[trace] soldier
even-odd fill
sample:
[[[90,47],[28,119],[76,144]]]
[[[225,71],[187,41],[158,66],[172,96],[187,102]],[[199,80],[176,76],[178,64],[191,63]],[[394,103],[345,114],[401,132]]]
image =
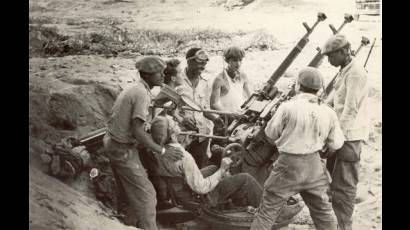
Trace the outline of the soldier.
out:
[[[316,92],[322,88],[323,81],[320,72],[316,69],[308,66],[300,71],[295,89],[297,94],[293,100],[281,104],[276,112],[265,128],[266,139],[271,143],[276,145],[279,151],[279,157],[274,163],[271,173],[264,185],[262,200],[255,218],[251,225],[251,229],[270,229],[275,222],[282,208],[291,196],[300,193],[309,210],[317,230],[336,230],[337,226],[336,218],[327,194],[329,186],[329,176],[324,164],[321,159],[319,153],[324,147],[334,150],[341,148],[344,138],[335,112],[325,104],[320,104]]]
[[[365,69],[350,56],[350,44],[344,35],[337,34],[331,37],[326,43],[322,50],[323,54],[327,55],[329,63],[336,67],[340,66],[340,70],[334,84],[334,89],[333,96],[328,99],[333,106],[338,118],[346,140],[342,148],[337,151],[328,161],[328,163],[335,162],[331,169],[332,175],[331,192],[333,208],[337,217],[340,229],[352,229],[352,217],[354,206],[354,201],[356,194],[359,175],[360,157],[362,142],[368,138],[369,133],[367,111],[367,104],[368,90],[367,75]]]
[[[181,95],[191,99],[204,109],[210,109],[210,96],[211,88],[209,84],[209,80],[202,75],[202,74],[209,59],[206,51],[200,48],[192,48],[187,51],[186,57],[187,63],[187,67],[181,72],[180,76],[177,80],[177,84],[176,91]],[[184,110],[186,111],[181,110],[179,115],[182,117],[182,126],[189,130],[196,131],[203,134],[211,134],[212,136],[214,123],[216,125],[223,126],[223,120],[218,115],[210,113],[206,113]],[[209,145],[210,142],[208,138],[203,138],[201,137],[191,142],[185,149],[192,154],[198,166],[201,168],[206,164],[210,154]]]
[[[182,160],[174,162],[167,159],[158,159],[158,171],[160,175],[173,179],[170,187],[174,190],[177,203],[183,205],[196,200],[192,197],[192,192],[204,195],[206,204],[214,207],[231,199],[234,204],[238,206],[249,206],[258,207],[262,193],[262,188],[258,182],[249,174],[245,173],[241,173],[230,176],[226,176],[232,160],[226,157],[221,160],[219,169],[214,165],[208,166],[200,170],[196,164],[191,154],[184,150],[182,146],[178,143],[176,136],[180,130],[179,128],[170,116],[158,116],[151,122],[151,134],[155,142],[163,146],[172,146],[181,148],[185,154]],[[184,187],[185,189],[175,191],[176,188]],[[184,181],[190,188],[186,188]]]
[[[173,58],[166,61],[166,65],[167,65],[164,71],[164,83],[168,85],[173,88],[174,88],[177,86],[177,82],[176,81],[181,72],[180,63],[179,59]]]
[[[217,110],[221,110],[225,111],[236,112],[240,111],[240,107],[245,100],[250,96],[249,85],[247,76],[240,68],[245,54],[244,50],[234,46],[233,46],[226,49],[223,54],[225,62],[229,65],[215,78],[212,86],[211,101],[211,108]]]
[[[182,156],[182,151],[176,148],[169,147],[165,148],[155,143],[149,134],[144,130],[144,123],[148,121],[149,117],[149,107],[151,103],[151,94],[150,90],[155,86],[159,86],[164,82],[163,73],[166,63],[157,57],[144,57],[135,63],[140,75],[140,80],[136,83],[123,90],[118,96],[113,106],[111,115],[107,123],[107,132],[104,138],[105,155],[110,159],[111,165],[119,190],[125,193],[126,201],[127,205],[126,216],[124,220],[125,224],[145,229],[157,229],[156,222],[156,194],[154,189],[146,174],[145,170],[141,164],[137,148],[138,144],[142,145],[161,157],[168,158],[172,160],[179,160]]]

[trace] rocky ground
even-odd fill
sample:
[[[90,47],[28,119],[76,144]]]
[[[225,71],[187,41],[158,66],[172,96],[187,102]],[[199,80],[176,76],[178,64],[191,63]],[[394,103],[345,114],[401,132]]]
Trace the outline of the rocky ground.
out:
[[[88,175],[81,175],[79,180],[61,182],[45,174],[46,166],[41,162],[40,154],[50,149],[50,145],[67,136],[81,136],[91,131],[104,126],[104,122],[118,93],[125,85],[133,82],[137,77],[134,66],[135,58],[145,54],[156,54],[165,58],[176,57],[184,63],[184,52],[195,44],[204,47],[212,54],[205,73],[212,78],[223,68],[222,49],[228,45],[235,44],[242,46],[248,51],[243,63],[243,70],[247,72],[254,90],[265,82],[305,32],[301,22],[306,21],[310,26],[314,23],[318,11],[324,11],[329,18],[318,26],[311,36],[308,44],[278,83],[279,88],[287,87],[300,68],[307,65],[316,52],[315,48],[320,45],[332,34],[327,25],[331,23],[338,27],[343,20],[344,13],[355,13],[354,1],[296,0],[287,1],[275,0],[235,1],[218,0],[188,1],[181,0],[125,1],[83,0],[74,2],[66,0],[29,0],[30,11],[29,108],[30,206],[30,229],[127,229],[113,216],[111,211],[96,200],[88,185]],[[354,229],[381,229],[381,197],[382,149],[381,134],[382,130],[381,105],[382,90],[381,83],[381,25],[379,16],[361,16],[342,30],[351,39],[353,47],[358,47],[362,35],[372,40],[376,38],[376,44],[367,64],[370,89],[371,135],[363,150],[358,197],[354,217]],[[308,212],[304,209],[293,229],[312,229]],[[320,67],[328,81],[338,71],[325,62]],[[359,62],[364,64],[370,45],[358,55]]]

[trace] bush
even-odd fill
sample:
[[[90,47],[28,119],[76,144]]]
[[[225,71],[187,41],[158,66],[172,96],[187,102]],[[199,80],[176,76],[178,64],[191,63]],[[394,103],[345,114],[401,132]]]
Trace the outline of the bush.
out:
[[[239,41],[245,49],[251,48],[265,50],[272,50],[277,48],[277,41],[273,36],[261,30],[247,33],[241,31],[230,33],[213,29],[193,29],[180,32],[175,32],[145,29],[141,29],[130,31],[120,28],[116,23],[112,23],[97,32],[79,34],[74,36],[66,36],[59,34],[56,28],[39,25],[30,25],[30,56],[57,56],[87,54],[97,54],[116,55],[121,52],[136,53],[146,55],[175,55],[186,51],[193,46],[199,46],[211,52],[218,52],[230,45]]]

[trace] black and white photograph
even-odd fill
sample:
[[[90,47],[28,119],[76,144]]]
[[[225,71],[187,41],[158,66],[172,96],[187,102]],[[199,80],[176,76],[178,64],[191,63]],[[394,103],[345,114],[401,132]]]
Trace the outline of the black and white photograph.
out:
[[[29,0],[29,229],[109,230],[136,229],[161,230],[382,230],[382,0],[62,0]]]

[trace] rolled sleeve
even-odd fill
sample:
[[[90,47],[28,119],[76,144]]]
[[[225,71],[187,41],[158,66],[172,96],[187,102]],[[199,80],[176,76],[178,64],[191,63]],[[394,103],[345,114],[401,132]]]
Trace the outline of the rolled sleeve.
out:
[[[141,91],[137,91],[134,96],[130,98],[132,107],[131,114],[131,118],[133,119],[138,118],[145,122],[148,118],[149,114],[149,108],[151,101],[150,96],[146,93]]]
[[[206,194],[214,189],[221,179],[222,178],[222,174],[220,170],[216,171],[215,173],[210,176],[206,178],[204,178],[201,172],[195,162],[195,161],[192,156],[188,153],[189,154],[186,154],[182,161],[183,172],[185,176],[186,181],[190,188],[195,192],[199,194]]]

